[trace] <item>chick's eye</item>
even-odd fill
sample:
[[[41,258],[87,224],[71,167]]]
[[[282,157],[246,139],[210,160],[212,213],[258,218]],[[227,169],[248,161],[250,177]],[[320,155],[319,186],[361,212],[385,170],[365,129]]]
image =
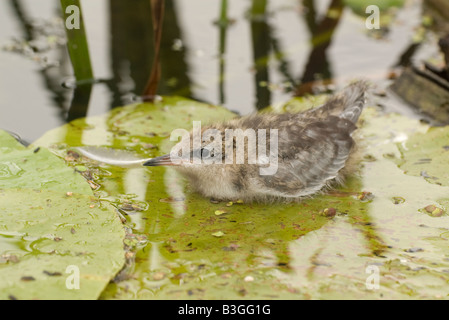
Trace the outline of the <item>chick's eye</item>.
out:
[[[211,151],[205,148],[203,148],[202,147],[201,152],[202,157],[208,157],[212,156]]]

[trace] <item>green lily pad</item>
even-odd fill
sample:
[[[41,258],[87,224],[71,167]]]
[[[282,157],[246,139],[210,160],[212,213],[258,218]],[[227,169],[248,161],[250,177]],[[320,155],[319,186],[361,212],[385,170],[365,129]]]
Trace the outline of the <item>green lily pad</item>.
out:
[[[172,129],[179,128],[189,129],[192,125],[192,121],[200,121],[202,120],[207,122],[220,121],[237,116],[226,109],[202,103],[194,102],[188,99],[173,97],[164,97],[162,101],[153,104],[143,103],[115,109],[111,114],[107,122],[109,128],[114,132],[126,133],[130,135],[143,136],[151,136],[156,135],[164,137],[169,136]]]
[[[404,146],[400,145],[401,159],[398,163],[400,168],[408,174],[422,177],[431,183],[449,186],[449,126],[429,129],[426,133],[419,133],[410,137]]]
[[[1,141],[0,150],[2,150],[2,152],[5,152],[13,150],[24,150],[27,148],[26,147],[19,143],[16,139],[6,132],[2,130],[0,130],[0,135]]]
[[[89,195],[93,194],[91,189],[82,177],[72,169],[66,166],[63,160],[62,160],[44,148],[39,148],[27,149],[19,143],[6,132],[0,130],[0,188],[14,188],[45,189],[66,192],[71,192]]]
[[[124,263],[123,241],[124,231],[121,223],[111,206],[99,202],[95,197],[78,194],[69,196],[61,192],[40,190],[10,189],[0,191],[0,299],[96,299],[110,280],[122,267]],[[75,272],[79,272],[78,283]]]
[[[87,145],[132,148],[137,146],[142,150],[146,146],[141,142],[155,141],[158,145],[162,138],[166,138],[174,128],[188,129],[192,127],[192,122],[197,120],[220,121],[233,118],[235,114],[225,109],[202,103],[195,102],[184,98],[164,97],[162,101],[153,104],[149,103],[136,104],[114,109],[108,114],[100,116],[78,119],[68,124],[50,131],[33,143],[33,146],[42,146],[49,147],[57,145],[64,151],[66,146],[83,146]]]
[[[113,207],[99,202],[84,178],[66,165],[64,161],[43,147],[28,149],[21,145],[5,132],[0,132],[0,299],[96,299],[110,280],[123,267],[124,261],[123,243],[124,235],[123,227]],[[79,273],[79,290],[66,287],[66,280],[71,283],[73,268]]]

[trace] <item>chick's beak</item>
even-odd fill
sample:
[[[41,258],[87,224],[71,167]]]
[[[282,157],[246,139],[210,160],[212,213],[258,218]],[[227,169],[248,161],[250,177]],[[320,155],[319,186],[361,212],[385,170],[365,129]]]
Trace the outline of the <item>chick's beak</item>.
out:
[[[170,155],[171,154],[165,154],[167,155],[160,156],[149,160],[142,165],[146,166],[175,166],[176,164],[172,162]]]

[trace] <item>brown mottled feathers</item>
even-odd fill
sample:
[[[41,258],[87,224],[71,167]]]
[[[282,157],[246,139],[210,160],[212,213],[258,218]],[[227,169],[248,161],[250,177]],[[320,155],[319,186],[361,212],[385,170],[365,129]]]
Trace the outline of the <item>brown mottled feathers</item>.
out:
[[[354,148],[355,142],[351,136],[356,128],[356,124],[365,104],[364,97],[368,85],[364,82],[356,82],[332,97],[322,106],[301,113],[291,114],[257,114],[211,126],[220,130],[227,128],[254,129],[278,129],[279,136],[278,153],[278,171],[273,175],[259,175],[258,165],[207,165],[200,169],[194,168],[180,168],[181,172],[185,173],[196,190],[205,196],[220,199],[242,199],[246,201],[269,201],[275,199],[295,200],[315,193],[330,185],[334,181],[340,182],[346,164]]]

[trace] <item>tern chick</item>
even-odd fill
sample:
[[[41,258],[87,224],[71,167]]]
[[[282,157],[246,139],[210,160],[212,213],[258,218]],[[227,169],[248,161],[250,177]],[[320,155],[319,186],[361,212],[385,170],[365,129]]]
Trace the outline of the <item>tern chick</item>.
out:
[[[276,200],[296,200],[312,195],[333,185],[341,183],[345,177],[351,170],[355,144],[352,134],[356,129],[356,124],[364,107],[367,84],[362,81],[351,84],[339,93],[330,98],[324,105],[299,113],[275,114],[269,113],[252,115],[205,127],[192,131],[188,139],[183,139],[172,149],[172,153],[146,161],[144,166],[173,166],[189,180],[191,187],[203,196],[218,200],[236,200],[264,202]],[[190,150],[189,156],[181,155],[183,150]],[[245,141],[244,147],[239,149],[239,141]],[[195,136],[199,135],[202,140],[195,142]],[[262,140],[266,145],[260,144]],[[271,133],[276,132],[277,136]]]

